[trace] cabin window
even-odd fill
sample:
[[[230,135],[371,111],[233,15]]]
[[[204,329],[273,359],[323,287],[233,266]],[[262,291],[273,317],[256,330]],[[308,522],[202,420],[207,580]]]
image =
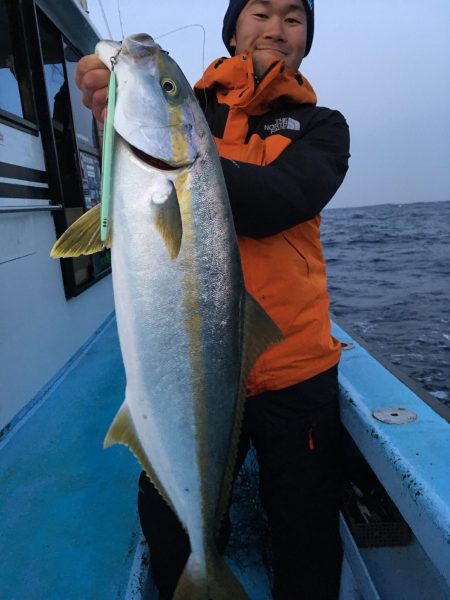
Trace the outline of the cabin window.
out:
[[[19,122],[23,124],[29,121],[35,121],[30,87],[23,41],[23,35],[16,10],[13,2],[0,0],[0,118],[10,123]]]
[[[82,56],[68,42],[64,42],[64,53],[65,57],[68,81],[69,91],[72,103],[72,110],[78,147],[82,147],[89,152],[96,154],[98,153],[98,134],[95,120],[92,115],[91,111],[82,104],[80,92],[75,83],[75,75],[77,63]]]
[[[20,91],[11,38],[8,25],[8,16],[6,10],[6,6],[0,4],[0,35],[3,41],[0,47],[1,51],[0,78],[0,106],[3,110],[23,118],[22,101],[21,103]]]
[[[87,210],[100,203],[100,163],[99,140],[96,123],[90,111],[83,106],[81,93],[74,82],[76,66],[81,54],[74,49],[48,17],[38,10],[38,28],[43,60],[43,67],[48,103],[52,125],[52,132],[55,145],[62,191],[63,221],[59,215],[55,215],[55,223],[58,236]],[[110,270],[110,252],[104,251],[93,255],[61,260],[65,289],[67,297],[75,296]]]

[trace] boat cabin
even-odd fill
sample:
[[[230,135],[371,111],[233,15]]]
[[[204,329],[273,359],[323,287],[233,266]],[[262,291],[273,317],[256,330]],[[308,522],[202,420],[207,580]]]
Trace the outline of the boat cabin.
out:
[[[81,5],[71,1],[60,2],[24,0],[19,2],[0,0],[0,290],[1,339],[0,344],[0,367],[2,386],[2,401],[0,405],[0,430],[9,425],[102,323],[113,309],[109,251],[90,256],[56,261],[48,256],[57,237],[84,212],[100,201],[100,131],[90,111],[83,106],[80,93],[74,82],[76,63],[83,54],[93,51],[98,36]]]

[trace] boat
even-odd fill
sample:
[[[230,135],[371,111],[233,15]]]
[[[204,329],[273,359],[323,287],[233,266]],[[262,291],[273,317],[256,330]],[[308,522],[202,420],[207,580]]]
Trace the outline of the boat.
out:
[[[0,94],[0,257],[2,339],[0,350],[3,397],[0,410],[0,429],[7,427],[30,401],[53,377],[113,310],[109,252],[59,262],[49,260],[49,248],[60,234],[87,209],[99,202],[100,174],[99,134],[91,113],[83,105],[73,77],[79,57],[92,49],[98,38],[80,5],[70,2],[12,2],[1,0],[0,5],[1,41]]]
[[[99,36],[89,19],[84,2],[40,0],[0,1],[0,87],[0,365],[1,379],[0,428],[0,598],[8,600],[112,599],[145,600],[158,597],[148,575],[149,550],[140,532],[136,504],[139,465],[127,450],[118,446],[103,451],[103,437],[123,399],[125,380],[114,315],[109,256],[107,251],[87,258],[52,261],[47,254],[60,233],[81,214],[99,201],[100,133],[72,80],[77,59],[93,50]],[[341,521],[344,555],[340,600],[378,599],[443,600],[450,597],[450,409],[419,388],[334,320],[333,332],[345,348],[340,366],[341,414],[346,434],[345,445],[347,481]],[[253,455],[248,456],[232,508],[234,529],[245,533],[227,549],[226,559],[244,585],[251,600],[270,600],[270,557],[265,540],[251,534],[251,519],[265,523],[252,496],[257,478]]]

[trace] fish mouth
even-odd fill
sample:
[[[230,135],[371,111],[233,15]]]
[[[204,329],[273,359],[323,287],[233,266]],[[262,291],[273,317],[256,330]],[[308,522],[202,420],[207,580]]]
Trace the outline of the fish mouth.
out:
[[[187,165],[183,164],[174,166],[160,159],[147,154],[134,146],[129,144],[130,149],[135,156],[140,160],[146,164],[155,168],[159,170],[170,171],[177,170]]]

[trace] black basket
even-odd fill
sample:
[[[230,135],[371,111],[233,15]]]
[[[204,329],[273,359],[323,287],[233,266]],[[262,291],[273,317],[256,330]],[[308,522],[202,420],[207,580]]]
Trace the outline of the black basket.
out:
[[[342,511],[351,532],[358,546],[363,547],[404,546],[410,542],[413,533],[375,474],[361,455],[355,455],[346,461],[345,468],[343,503]]]
[[[409,527],[393,504],[391,508],[392,512],[391,517],[387,520],[366,523],[361,517],[361,520],[354,516],[354,511],[351,512],[345,502],[343,508],[343,513],[350,530],[355,541],[359,547],[375,547],[398,546],[405,546],[409,544],[412,534]]]

